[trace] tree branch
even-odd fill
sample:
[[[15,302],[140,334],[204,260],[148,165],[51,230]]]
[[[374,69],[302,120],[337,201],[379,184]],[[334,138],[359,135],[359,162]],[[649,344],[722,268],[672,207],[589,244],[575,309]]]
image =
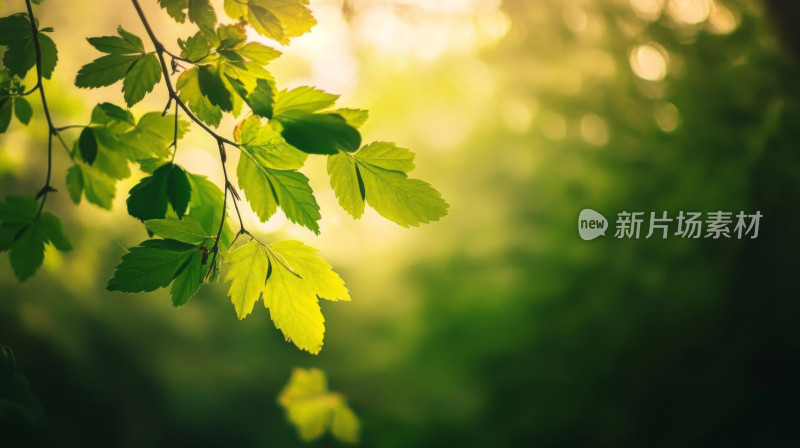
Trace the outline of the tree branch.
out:
[[[178,108],[182,109],[187,116],[217,141],[224,178],[224,194],[221,220],[214,245],[211,250],[212,254],[212,259],[205,278],[210,277],[213,272],[219,250],[220,238],[224,228],[227,211],[227,198],[230,191],[240,224],[239,234],[246,233],[237,204],[238,195],[232,187],[227,173],[225,145],[227,144],[238,148],[238,144],[217,134],[198,118],[194,114],[179,97],[170,78],[170,72],[163,54],[176,57],[166,50],[156,36],[137,0],[131,0],[144,27],[156,51],[169,95],[169,102],[176,101],[176,111],[175,145],[177,149],[177,116]],[[168,102],[165,112],[169,109],[170,104]]]

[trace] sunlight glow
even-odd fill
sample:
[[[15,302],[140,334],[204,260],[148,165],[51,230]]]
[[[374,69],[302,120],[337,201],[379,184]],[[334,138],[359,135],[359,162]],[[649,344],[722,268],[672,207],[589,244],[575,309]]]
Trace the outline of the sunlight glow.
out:
[[[638,46],[631,52],[630,61],[631,66],[635,74],[643,79],[651,81],[659,81],[665,78],[667,71],[667,59],[665,51],[657,44],[652,42],[647,44]]]
[[[582,117],[581,123],[581,134],[584,140],[588,143],[597,146],[603,146],[608,143],[609,137],[608,127],[605,120],[598,116],[593,114]]]
[[[653,21],[657,20],[660,16],[664,7],[665,0],[630,0],[631,6],[636,14],[641,18],[645,20]]]
[[[708,18],[711,11],[711,4],[709,0],[670,0],[668,7],[668,13],[676,22],[687,24],[697,24],[703,22]]]

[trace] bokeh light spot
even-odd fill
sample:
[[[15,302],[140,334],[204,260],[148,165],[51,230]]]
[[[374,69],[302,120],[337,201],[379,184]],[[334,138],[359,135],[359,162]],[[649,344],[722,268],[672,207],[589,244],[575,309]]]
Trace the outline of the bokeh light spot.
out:
[[[667,59],[664,50],[658,44],[653,43],[637,46],[631,53],[630,60],[631,66],[635,74],[643,79],[651,81],[659,81],[665,78],[667,71]]]

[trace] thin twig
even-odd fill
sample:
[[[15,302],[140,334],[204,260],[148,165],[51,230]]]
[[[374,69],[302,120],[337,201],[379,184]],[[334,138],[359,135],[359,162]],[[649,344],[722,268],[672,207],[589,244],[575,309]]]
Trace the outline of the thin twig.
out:
[[[53,123],[46,97],[43,81],[42,54],[39,39],[39,31],[37,27],[32,7],[31,0],[26,0],[26,4],[32,35],[35,53],[35,62],[37,74],[37,79],[36,86],[30,92],[37,90],[39,91],[45,116],[48,124],[48,160],[45,184],[37,194],[37,198],[41,196],[41,202],[36,216],[37,220],[41,214],[45,204],[48,194],[55,191],[51,184],[52,164],[52,150],[53,136],[56,135],[65,144],[61,138],[58,130]]]

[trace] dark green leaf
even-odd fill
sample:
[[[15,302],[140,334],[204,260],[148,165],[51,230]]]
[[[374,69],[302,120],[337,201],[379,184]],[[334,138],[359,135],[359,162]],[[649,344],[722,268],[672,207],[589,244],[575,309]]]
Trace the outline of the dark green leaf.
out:
[[[42,61],[42,74],[45,79],[50,79],[58,61],[58,54],[56,46],[50,37],[39,33],[39,39]]]
[[[79,71],[75,81],[75,86],[83,88],[91,88],[108,86],[124,78],[133,64],[140,58],[138,56],[120,55],[112,54],[101,57],[90,63],[82,67]]]
[[[257,82],[256,88],[244,99],[253,112],[256,115],[268,118],[272,118],[273,114],[274,92],[271,84],[267,81],[260,78]]]
[[[203,254],[198,251],[194,251],[185,267],[176,277],[171,289],[171,293],[172,301],[174,306],[181,306],[188,302],[197,292],[201,286],[205,272],[203,265]]]
[[[64,232],[61,222],[55,215],[47,212],[43,212],[40,217],[41,225],[41,230],[46,240],[51,243],[54,247],[60,251],[69,251],[73,248],[68,238]]]
[[[228,90],[219,76],[219,72],[208,66],[198,66],[198,80],[200,91],[213,105],[217,106],[223,111],[229,112],[233,109],[233,105],[231,101],[231,94]]]
[[[173,165],[168,163],[160,167],[150,176],[144,178],[129,191],[129,197],[127,200],[128,213],[132,216],[144,221],[152,219],[161,219],[166,216],[169,200],[167,194],[167,181]]]
[[[177,165],[173,165],[167,180],[167,194],[169,201],[178,217],[182,218],[188,207],[191,197],[191,186],[184,170]]]
[[[190,257],[198,250],[192,245],[172,240],[147,240],[139,246],[131,248],[123,257],[107,287],[108,291],[133,292],[148,292],[169,285],[185,266]]]
[[[88,38],[88,42],[99,51],[111,54],[143,54],[145,51],[142,40],[137,36],[126,31],[120,26],[118,30],[120,37],[114,36],[108,36]]]
[[[78,143],[81,156],[87,164],[92,165],[97,157],[98,147],[97,139],[94,132],[91,127],[85,127],[81,132]]]
[[[288,111],[274,117],[283,127],[282,134],[288,143],[305,152],[315,154],[336,154],[339,149],[348,152],[357,150],[361,143],[361,137],[359,132],[345,121],[340,115],[309,113],[301,111]]]
[[[23,97],[16,97],[14,100],[14,111],[15,115],[19,121],[26,125],[30,122],[33,112],[32,108],[29,102]]]
[[[10,259],[12,267],[17,278],[23,282],[34,275],[43,262],[44,258],[44,248],[45,238],[40,227],[40,220],[36,220],[23,228],[16,236],[14,241],[11,245],[10,252]]]
[[[0,18],[0,45],[10,45],[30,38],[31,34],[31,26],[27,16],[27,14],[20,13],[6,17]]]
[[[13,113],[13,101],[11,97],[7,97],[0,99],[0,133],[4,133],[8,129]]]

